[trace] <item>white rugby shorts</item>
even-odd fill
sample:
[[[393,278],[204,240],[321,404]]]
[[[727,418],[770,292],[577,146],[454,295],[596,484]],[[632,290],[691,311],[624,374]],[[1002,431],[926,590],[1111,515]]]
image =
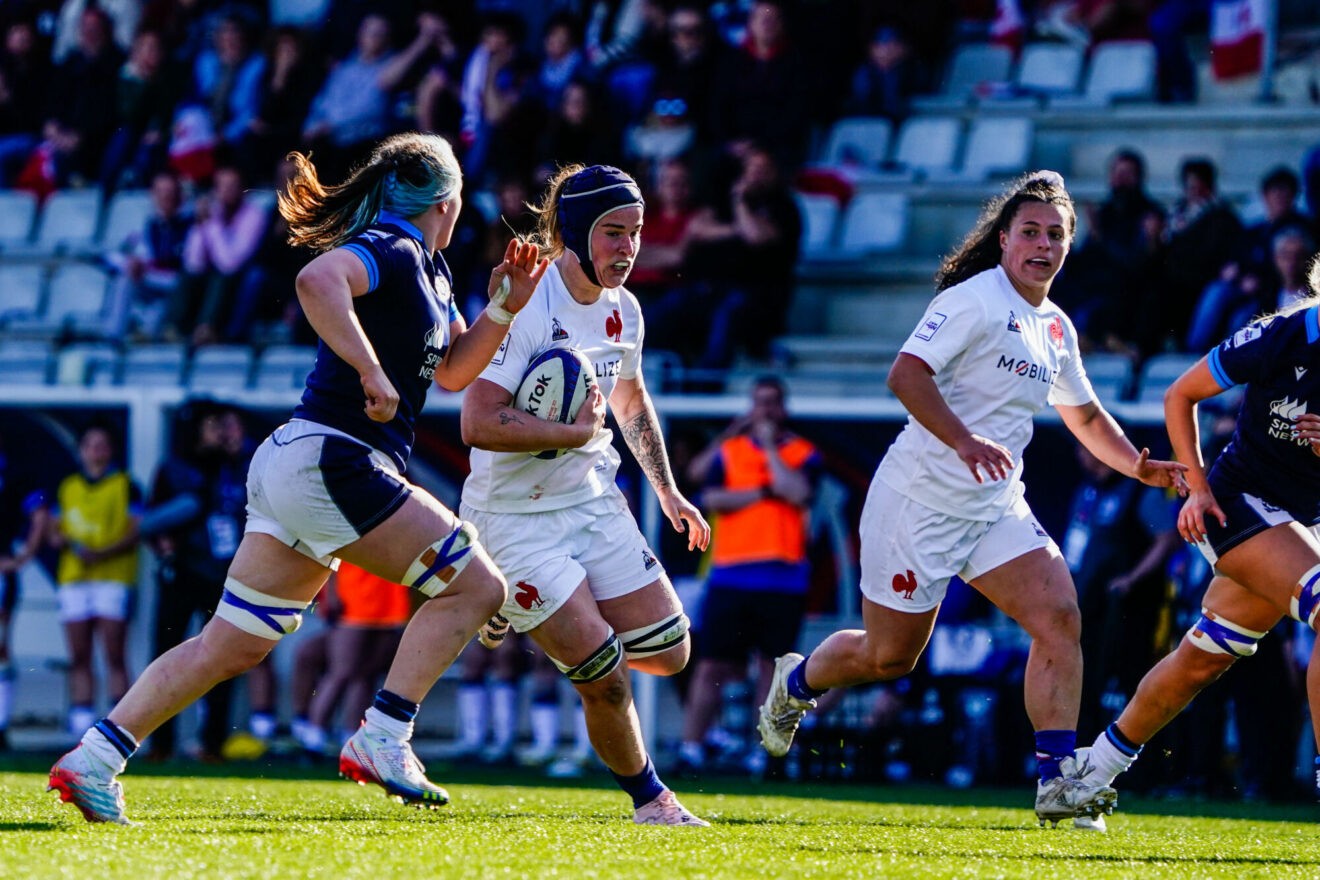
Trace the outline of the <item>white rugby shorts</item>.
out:
[[[400,474],[390,457],[337,429],[297,418],[276,429],[256,450],[249,469],[246,532],[266,533],[332,569],[339,565],[332,553],[355,541],[399,509],[414,489]]]
[[[950,578],[957,575],[967,582],[1033,550],[1053,546],[1054,542],[1036,520],[1021,494],[997,522],[961,519],[927,507],[892,489],[882,479],[874,478],[870,486],[860,521],[861,593],[872,602],[901,612],[920,613],[936,607],[944,598]]]
[[[110,581],[78,581],[60,585],[56,591],[59,604],[59,618],[62,623],[74,623],[95,619],[125,621],[130,617],[133,593],[130,587],[120,582]]]
[[[638,591],[662,577],[664,569],[642,535],[621,493],[613,487],[603,495],[567,508],[527,514],[485,512],[462,503],[459,515],[478,529],[483,545],[508,581],[508,597],[500,613],[508,619],[516,632],[527,632],[551,617],[570,597],[585,578],[596,601],[615,598]]]

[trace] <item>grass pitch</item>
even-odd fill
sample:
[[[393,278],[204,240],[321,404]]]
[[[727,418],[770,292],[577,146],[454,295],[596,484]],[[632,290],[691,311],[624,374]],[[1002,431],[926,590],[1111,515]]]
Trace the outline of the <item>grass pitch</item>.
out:
[[[433,813],[402,807],[374,789],[287,768],[136,767],[123,779],[134,828],[86,825],[76,810],[45,791],[44,761],[29,760],[13,772],[0,772],[0,877],[147,880],[151,878],[547,878],[904,878],[927,877],[1120,878],[1320,877],[1319,807],[1254,807],[1238,805],[1171,805],[1127,797],[1104,835],[1036,828],[1027,790],[953,792],[942,789],[735,783],[677,785],[684,804],[713,823],[710,829],[634,827],[626,797],[601,779],[570,787],[508,773],[498,778],[524,784],[490,784],[487,776],[437,772],[454,797],[451,806]],[[265,774],[240,779],[233,772]]]

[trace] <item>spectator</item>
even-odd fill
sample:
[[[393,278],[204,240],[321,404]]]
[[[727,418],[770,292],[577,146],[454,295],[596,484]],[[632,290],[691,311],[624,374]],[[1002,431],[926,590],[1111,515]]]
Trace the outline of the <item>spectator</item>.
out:
[[[482,29],[480,42],[469,58],[463,73],[461,92],[463,111],[461,139],[467,150],[464,160],[466,177],[478,185],[484,181],[489,170],[509,170],[494,168],[503,157],[498,155],[501,140],[515,140],[512,134],[526,78],[517,49],[521,38],[521,19],[511,14],[496,14],[488,17]]]
[[[48,95],[48,110],[43,134],[54,164],[54,184],[63,187],[72,179],[91,178],[99,171],[103,154],[116,125],[116,92],[123,56],[111,39],[111,23],[105,12],[98,7],[88,7],[79,18],[78,44],[56,69]]]
[[[155,32],[143,31],[134,39],[130,56],[120,71],[116,95],[118,127],[111,138],[101,168],[100,182],[107,195],[121,187],[140,188],[165,164],[172,116],[178,97],[176,90],[177,75],[167,65],[167,57],[162,37]]]
[[[753,383],[749,413],[734,420],[688,467],[693,482],[704,482],[703,506],[718,514],[696,646],[697,660],[685,707],[680,761],[697,771],[705,764],[705,735],[719,716],[723,684],[744,678],[751,655],[756,655],[757,705],[769,690],[774,658],[795,649],[804,612],[809,573],[807,560],[808,512],[823,460],[813,444],[788,430],[784,384],[768,375]]]
[[[1087,203],[1088,233],[1083,243],[1071,255],[1056,285],[1058,295],[1051,298],[1067,309],[1087,347],[1133,354],[1158,330],[1142,323],[1151,310],[1141,308],[1146,297],[1159,294],[1152,281],[1162,249],[1163,207],[1147,193],[1145,162],[1140,152],[1123,147],[1110,158],[1108,174],[1109,194],[1099,205]]]
[[[247,122],[247,130],[239,136],[237,150],[243,172],[250,180],[259,180],[273,168],[289,149],[297,145],[312,101],[320,85],[320,74],[309,53],[306,37],[299,29],[282,26],[274,32],[269,40],[259,86],[255,112]]]
[[[335,181],[344,177],[349,168],[374,140],[387,133],[392,123],[389,90],[394,84],[383,77],[392,65],[389,21],[383,15],[372,13],[363,18],[357,32],[356,50],[352,55],[335,66],[313,101],[302,135],[317,156],[317,163],[325,179]]]
[[[199,54],[194,65],[194,102],[205,108],[209,115],[212,127],[221,142],[231,145],[239,144],[247,133],[260,105],[261,88],[265,70],[265,59],[254,49],[252,35],[244,18],[237,14],[229,14],[220,19],[212,35],[211,47]]]
[[[538,180],[548,179],[559,167],[576,162],[592,164],[612,164],[618,161],[618,132],[613,126],[608,114],[601,112],[597,95],[585,82],[575,81],[565,86],[559,105],[551,115],[537,141],[534,174]]]
[[[165,332],[168,336],[189,335],[194,346],[220,342],[225,318],[233,306],[242,274],[250,263],[261,241],[267,222],[266,211],[246,196],[242,176],[236,167],[217,168],[212,193],[197,200],[195,225],[189,230],[184,253],[185,282],[167,309]]]
[[[773,156],[765,147],[749,146],[742,154],[742,172],[730,189],[727,204],[699,211],[688,227],[694,250],[689,252],[694,272],[700,275],[712,294],[704,310],[709,317],[709,330],[699,363],[703,368],[720,369],[727,367],[741,345],[754,357],[765,358],[770,340],[782,331],[791,300],[802,229],[801,214]]]
[[[634,56],[645,31],[645,0],[595,0],[590,5],[587,20],[584,48],[587,63],[594,77],[603,78],[607,71]]]
[[[502,764],[511,760],[518,731],[519,681],[524,671],[522,662],[525,652],[521,644],[522,636],[516,636],[513,645],[501,645],[499,650],[486,651],[471,642],[460,656],[461,676],[457,696],[459,735],[448,756],[454,759],[477,759],[486,764]]]
[[[46,105],[45,94],[50,85],[50,67],[40,47],[35,26],[30,20],[18,19],[6,25],[4,44],[0,52],[0,188],[11,186],[16,175],[40,140]]]
[[[1187,336],[1186,349],[1193,351],[1207,349],[1256,316],[1290,306],[1309,295],[1306,276],[1308,265],[1316,253],[1316,241],[1304,226],[1287,226],[1276,233],[1271,245],[1271,261],[1268,268],[1242,268],[1236,263],[1226,266],[1221,276],[1208,285],[1197,303]]]
[[[640,298],[648,324],[648,336],[656,347],[678,350],[676,328],[657,325],[658,314],[653,319],[653,308],[658,308],[660,313],[668,312],[662,302],[671,297],[681,297],[686,281],[684,274],[688,228],[696,212],[693,200],[691,173],[687,164],[680,159],[671,159],[659,164],[653,191],[648,194],[648,218],[646,228],[646,247],[639,251],[628,288]]]
[[[1217,189],[1217,169],[1210,160],[1198,157],[1185,160],[1179,172],[1184,194],[1170,213],[1162,259],[1162,294],[1156,306],[1165,339],[1156,341],[1162,347],[1185,338],[1195,304],[1201,293],[1240,250],[1242,225],[1234,209],[1219,196]]]
[[[686,108],[687,118],[694,124],[696,141],[704,147],[713,144],[715,123],[712,117],[711,91],[723,62],[720,50],[722,45],[715,37],[704,5],[683,1],[674,7],[669,18],[667,51],[661,53],[657,68],[655,92],[658,97],[682,101]]]
[[[159,558],[157,569],[158,600],[155,625],[154,656],[159,656],[188,638],[193,619],[209,620],[223,594],[227,568],[234,555],[245,522],[246,478],[252,450],[246,440],[241,414],[232,406],[204,400],[186,402],[176,417],[175,451],[162,462],[155,476],[149,500],[153,512],[166,505],[193,511],[166,531],[152,536],[149,543]],[[225,681],[203,697],[204,717],[200,733],[200,757],[207,761],[220,761],[222,747],[229,734],[232,681]],[[175,752],[175,726],[172,718],[152,733],[150,758],[167,761]]]
[[[78,51],[82,37],[81,30],[85,13],[90,10],[97,10],[104,15],[108,36],[121,50],[129,47],[133,41],[142,12],[142,0],[64,0],[56,23],[52,53],[54,60],[62,64],[72,54]]]
[[[35,555],[46,532],[50,501],[45,493],[33,486],[4,448],[4,436],[0,433],[0,753],[9,750],[8,730],[13,702],[16,671],[12,663],[10,640],[12,616],[19,597],[19,572]]]
[[[1292,227],[1305,230],[1313,230],[1313,218],[1298,209],[1297,202],[1301,189],[1301,180],[1288,166],[1278,166],[1267,173],[1261,180],[1259,193],[1265,216],[1262,220],[1245,228],[1242,262],[1244,268],[1262,271],[1276,282],[1282,281],[1274,273],[1273,249],[1276,235],[1285,228]]]
[[[192,224],[192,217],[185,211],[182,188],[178,177],[169,171],[160,171],[151,181],[152,210],[142,229],[133,231],[104,258],[119,274],[113,283],[111,300],[106,319],[107,337],[155,340],[160,336],[168,304],[181,296],[185,244]]]
[[[773,146],[775,157],[783,167],[796,167],[805,155],[807,127],[802,124],[807,115],[804,69],[799,57],[789,44],[783,0],[755,0],[749,13],[746,39],[739,49],[728,56],[711,88],[716,138],[722,144],[750,140]]]
[[[79,471],[65,478],[56,489],[56,503],[48,530],[49,544],[60,551],[56,577],[61,618],[69,652],[69,697],[68,730],[75,735],[95,721],[96,686],[93,669],[93,645],[99,640],[106,671],[106,696],[115,704],[127,690],[129,681],[125,656],[126,630],[132,607],[132,592],[137,580],[138,559],[137,548],[141,494],[127,474],[114,466],[116,448],[109,429],[95,424],[81,432],[79,443]]]
[[[1162,655],[1168,636],[1168,593],[1165,572],[1168,561],[1179,546],[1176,524],[1176,497],[1126,479],[1080,444],[1076,452],[1083,476],[1073,494],[1068,522],[1061,548],[1077,587],[1082,618],[1083,691],[1081,729],[1094,730],[1108,724],[1121,710],[1147,668]]]
[[[585,62],[580,33],[576,21],[571,15],[562,12],[552,16],[545,25],[542,43],[542,60],[532,87],[539,102],[548,110],[559,107],[562,94],[567,86],[579,77]]]
[[[902,34],[893,27],[882,27],[875,32],[869,44],[866,61],[856,69],[852,80],[851,92],[844,109],[851,115],[886,118],[897,127],[908,116],[910,99],[916,88],[916,72],[913,65],[911,49]]]
[[[685,99],[669,94],[661,94],[654,103],[646,119],[642,122],[629,128],[626,133],[625,155],[636,162],[644,162],[653,168],[660,163],[677,158],[690,152],[696,145],[697,129],[689,117],[689,109]]]
[[[424,68],[416,85],[414,104],[419,130],[441,134],[453,142],[459,142],[464,112],[461,89],[465,60],[450,22],[442,18],[433,35],[432,51],[423,58]]]

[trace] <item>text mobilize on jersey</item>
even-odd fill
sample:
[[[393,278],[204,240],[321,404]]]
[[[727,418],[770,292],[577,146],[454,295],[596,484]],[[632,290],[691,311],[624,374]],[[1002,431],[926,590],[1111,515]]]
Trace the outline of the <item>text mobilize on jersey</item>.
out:
[[[1053,383],[1058,373],[1058,370],[1020,358],[1015,358],[1011,355],[1000,355],[997,367],[1020,376],[1030,379],[1038,380],[1048,385]]]

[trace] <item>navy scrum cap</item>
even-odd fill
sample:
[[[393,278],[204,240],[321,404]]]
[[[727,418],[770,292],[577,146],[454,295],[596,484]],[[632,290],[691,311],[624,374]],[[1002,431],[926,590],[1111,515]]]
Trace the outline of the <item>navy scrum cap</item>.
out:
[[[613,166],[595,165],[586,168],[570,177],[561,188],[557,207],[558,219],[565,247],[578,256],[583,271],[593,284],[599,285],[590,251],[590,240],[592,231],[603,216],[617,209],[635,206],[644,208],[644,201],[639,187],[630,175]]]

